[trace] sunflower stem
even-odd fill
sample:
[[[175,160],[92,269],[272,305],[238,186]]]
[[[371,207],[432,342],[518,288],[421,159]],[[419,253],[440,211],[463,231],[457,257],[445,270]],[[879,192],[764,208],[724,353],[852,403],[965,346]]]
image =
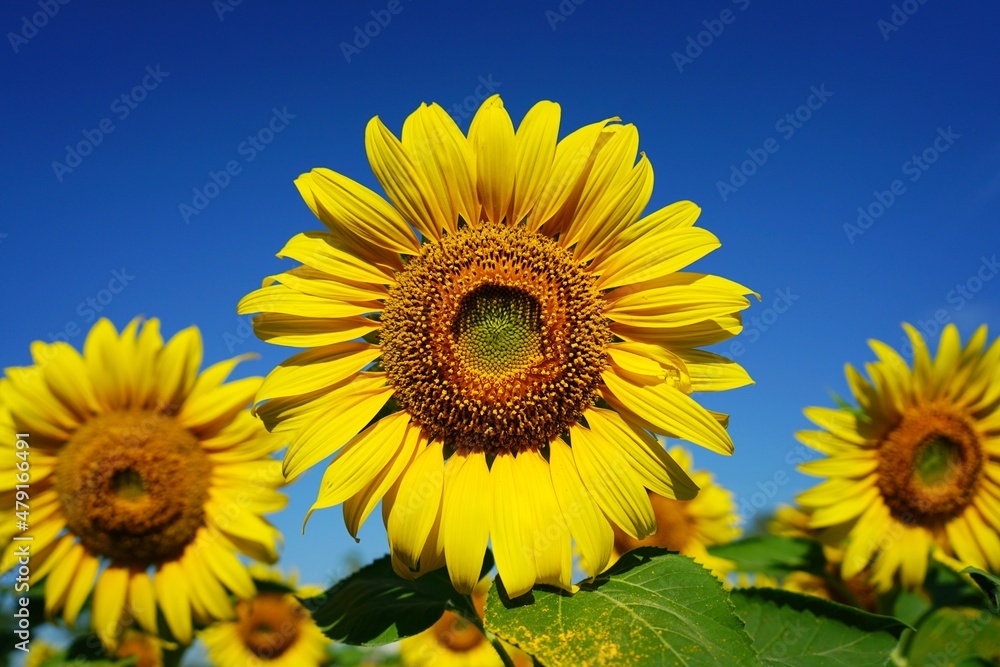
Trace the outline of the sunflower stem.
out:
[[[499,638],[482,628],[481,629],[490,642],[499,655],[505,667],[515,667],[512,659],[507,652]]]

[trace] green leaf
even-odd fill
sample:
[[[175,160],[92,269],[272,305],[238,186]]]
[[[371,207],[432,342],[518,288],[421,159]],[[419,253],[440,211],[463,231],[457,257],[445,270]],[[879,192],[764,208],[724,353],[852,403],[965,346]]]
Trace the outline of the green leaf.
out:
[[[1000,655],[1000,619],[983,609],[945,607],[936,610],[925,618],[917,628],[914,636],[910,639],[906,657],[910,667],[967,664],[977,664],[977,660],[990,664],[996,664],[991,661]]]
[[[812,667],[847,665],[853,667],[880,666],[886,664],[901,634],[908,626],[894,618],[876,615],[817,597],[775,589],[751,588],[732,591],[731,598],[738,614],[743,620],[764,665],[800,665]]]
[[[769,535],[749,538],[723,545],[710,547],[709,552],[714,556],[727,559],[735,563],[737,569],[742,572],[750,572],[780,577],[794,571],[802,571],[819,575],[824,575],[826,561],[820,544],[811,540]]]
[[[419,633],[433,625],[447,609],[475,612],[469,599],[455,591],[444,568],[428,573],[412,581],[400,578],[393,569],[388,555],[350,575],[319,596],[302,600],[303,604],[311,613],[318,626],[334,641],[360,646],[379,646]],[[493,566],[492,554],[487,550],[483,571],[484,576]]]
[[[982,590],[987,598],[990,610],[995,614],[1000,614],[1000,578],[981,569],[973,567],[967,567],[961,572],[970,576],[973,580]]]
[[[531,654],[548,667],[580,667],[604,665],[688,665],[754,665],[754,653],[751,640],[743,630],[720,582],[690,558],[647,546],[625,554],[611,569],[585,584],[573,595],[547,587],[537,587],[530,593],[511,601],[498,576],[487,599],[485,623],[488,631]]]

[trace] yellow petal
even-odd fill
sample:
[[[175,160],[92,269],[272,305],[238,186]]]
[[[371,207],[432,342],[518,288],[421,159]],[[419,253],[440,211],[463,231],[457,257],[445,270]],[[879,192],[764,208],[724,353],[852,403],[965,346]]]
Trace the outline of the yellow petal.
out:
[[[559,439],[550,442],[550,459],[549,463],[553,486],[563,514],[567,517],[572,535],[581,553],[581,566],[588,576],[593,577],[604,570],[610,558],[614,535],[613,530],[593,498],[587,490],[579,474],[572,450]]]
[[[377,194],[355,181],[328,169],[320,168],[300,176],[296,183],[300,188],[307,187],[312,190],[318,210],[326,214],[319,217],[324,223],[332,227],[340,226],[359,238],[396,253],[415,255],[420,252],[420,245],[410,228],[396,210]]]
[[[251,577],[245,566],[241,563],[234,553],[219,543],[206,531],[199,532],[197,544],[200,548],[200,554],[210,568],[212,573],[216,577],[231,591],[238,597],[242,599],[247,599],[253,596],[256,589]]]
[[[595,156],[593,166],[588,175],[566,234],[565,245],[571,245],[578,242],[584,245],[602,225],[607,224],[611,214],[623,200],[628,191],[624,186],[628,182],[635,164],[639,140],[635,125],[614,125],[604,130],[612,134]]]
[[[381,312],[382,304],[378,302],[352,303],[304,294],[283,285],[276,284],[253,291],[242,298],[237,306],[237,314],[244,315],[249,313],[266,312],[280,313],[315,318],[337,318],[357,316],[373,312]]]
[[[252,321],[255,334],[263,341],[275,344],[296,347],[315,347],[339,343],[362,337],[378,328],[378,323],[363,317],[328,319],[307,318],[290,315],[269,313],[254,316]]]
[[[606,515],[625,532],[636,539],[644,539],[656,531],[655,518],[652,507],[645,489],[625,457],[615,448],[607,443],[596,441],[599,436],[575,423],[570,429],[571,444],[575,462],[584,486]]]
[[[153,583],[145,570],[137,570],[132,572],[129,581],[128,600],[129,610],[135,617],[143,629],[152,634],[157,634],[157,613]]]
[[[402,445],[410,419],[409,413],[401,411],[383,418],[350,440],[329,465],[324,475],[317,498],[309,512],[339,504],[359,492],[383,470]]]
[[[195,327],[189,327],[175,334],[166,344],[160,353],[157,365],[157,374],[158,400],[165,405],[179,405],[195,384],[202,361],[203,347],[200,331]]]
[[[818,508],[814,511],[810,519],[809,526],[815,528],[822,528],[837,525],[854,519],[859,516],[873,503],[879,498],[879,490],[872,486],[849,498],[845,498],[835,505]]]
[[[382,448],[392,451],[392,457],[360,491],[344,501],[343,507],[345,524],[350,534],[357,539],[357,534],[361,526],[391,486],[395,484],[401,474],[411,462],[416,451],[426,447],[427,441],[420,427],[408,422],[404,435],[400,439],[398,446],[394,446],[394,441],[387,436]]]
[[[167,561],[160,565],[154,576],[154,583],[157,598],[167,624],[174,638],[183,645],[190,643],[192,636],[192,629],[191,606],[188,589],[188,583],[178,562],[174,561]]]
[[[272,398],[300,395],[330,387],[363,369],[381,355],[381,347],[363,342],[344,342],[338,344],[323,346],[307,350],[291,357],[280,364],[266,377],[254,400],[258,402]]]
[[[551,220],[562,209],[578,186],[582,186],[581,177],[590,165],[593,152],[604,128],[615,117],[585,126],[573,132],[560,141],[557,145],[550,177],[544,187],[528,220],[528,231],[536,231]]]
[[[48,346],[45,360],[42,366],[46,381],[52,393],[79,416],[83,417],[98,412],[100,408],[83,358],[73,347],[66,343],[58,341]],[[35,363],[41,363],[36,358]]]
[[[370,283],[378,285],[394,283],[392,272],[369,262],[365,259],[349,253],[340,248],[329,234],[318,232],[307,232],[298,234],[291,238],[277,255],[280,258],[289,258],[328,274],[361,283]]]
[[[869,427],[858,419],[856,415],[849,411],[842,409],[836,409],[817,407],[809,407],[804,410],[805,416],[819,426],[841,439],[859,445],[872,445],[872,440],[866,436],[869,432]]]
[[[419,452],[400,479],[386,524],[391,552],[410,570],[421,570],[420,558],[440,508],[444,475],[443,443],[439,440],[431,442]]]
[[[755,384],[744,368],[734,361],[713,353],[700,350],[678,350],[677,355],[683,360],[690,379],[692,391],[723,391]]]
[[[738,334],[743,330],[742,319],[738,313],[715,317],[689,325],[681,326],[659,326],[657,322],[652,320],[645,322],[643,326],[633,326],[612,322],[611,329],[614,334],[627,341],[651,344],[674,348],[692,348],[708,346],[724,341]]]
[[[457,233],[459,218],[475,225],[479,219],[479,204],[476,192],[475,163],[473,153],[468,141],[450,116],[438,104],[422,105],[405,120],[402,133],[402,145],[415,165],[423,172],[444,215],[445,229],[450,233]]]
[[[863,451],[847,454],[836,454],[831,457],[803,463],[798,466],[800,472],[808,475],[824,477],[846,477],[857,479],[864,477],[874,472],[878,466],[878,460],[872,453]]]
[[[688,396],[668,384],[649,386],[638,386],[621,379],[612,372],[605,371],[601,374],[607,389],[601,391],[608,402],[633,414],[654,430],[664,435],[684,439],[725,455],[732,454],[734,446],[726,430],[701,406]]]
[[[46,582],[45,607],[46,616],[51,616],[57,610],[64,605],[72,582],[76,580],[75,576],[83,559],[87,557],[84,547],[78,543],[74,543],[63,560],[59,562],[48,577]]]
[[[673,229],[681,229],[693,226],[700,215],[701,209],[691,201],[679,201],[656,211],[639,220],[625,229],[617,243],[617,247],[624,247],[647,235]]]
[[[686,472],[673,460],[656,439],[640,428],[634,428],[625,422],[620,415],[612,411],[595,408],[585,411],[585,418],[593,433],[605,443],[617,448],[625,457],[646,488],[661,496],[678,500],[692,500],[698,493],[698,487]]]
[[[510,597],[518,597],[531,589],[536,579],[535,551],[532,537],[537,529],[529,501],[528,479],[516,469],[514,455],[502,454],[496,457],[490,470],[491,483],[493,491],[492,516],[490,527],[493,551],[499,574]]]
[[[84,359],[95,394],[104,409],[113,410],[124,406],[127,398],[126,376],[128,372],[127,365],[130,360],[125,358],[122,351],[123,344],[118,335],[113,324],[106,318],[101,318],[91,329],[84,344]]]
[[[618,288],[609,293],[606,297],[610,305],[606,312],[609,318],[622,324],[641,327],[679,327],[730,315],[750,306],[744,294],[753,293],[741,285],[715,276],[687,273],[673,273],[657,279]]]
[[[518,128],[515,136],[516,140],[514,192],[512,223],[517,224],[530,213],[550,179],[556,152],[561,111],[558,104],[548,101],[540,101],[528,111]]]
[[[182,569],[186,576],[189,583],[189,593],[193,602],[204,609],[210,618],[219,620],[232,618],[235,613],[227,594],[219,580],[213,575],[205,562],[199,558],[199,550],[188,547],[180,561]]]
[[[358,303],[377,302],[388,295],[388,289],[382,285],[353,282],[338,276],[332,275],[308,266],[299,266],[285,272],[266,277],[262,282],[262,286],[266,287],[279,283],[299,292],[340,302]]]
[[[516,151],[515,133],[511,120],[497,94],[483,102],[470,124],[469,143],[475,156],[477,189],[487,219],[498,223],[505,218],[511,203],[514,188]]]
[[[655,229],[655,232],[639,238],[633,243],[619,250],[593,268],[593,272],[599,274],[598,287],[605,289],[655,279],[680,270],[722,246],[717,237],[704,229],[691,227],[676,229]]]
[[[446,463],[441,529],[449,576],[455,589],[461,594],[471,594],[479,580],[489,536],[492,488],[489,472],[484,453],[474,453],[467,456],[455,454]]]
[[[99,578],[94,590],[93,605],[93,628],[106,647],[112,647],[121,633],[122,627],[120,622],[127,593],[130,573],[128,568],[113,566],[108,566]]]
[[[386,387],[384,374],[373,374],[369,377],[364,376],[353,380],[350,384],[328,395],[329,400],[319,404],[324,408],[319,415],[314,417],[312,422],[300,431],[286,453],[282,470],[288,480],[292,479],[308,468],[334,453],[359,433],[387,402],[393,392],[392,387]]]
[[[441,237],[441,230],[449,227],[447,219],[436,199],[433,190],[424,173],[410,158],[401,142],[390,132],[378,117],[374,117],[366,127],[365,144],[370,166],[389,198],[406,219],[426,237],[438,241]]]
[[[97,575],[100,565],[99,559],[85,551],[71,583],[70,583],[63,611],[63,617],[68,625],[73,625],[82,608],[93,588],[95,576]]]
[[[568,524],[560,509],[551,480],[549,465],[538,451],[528,450],[519,454],[515,461],[515,475],[525,480],[527,493],[518,501],[527,504],[532,516],[529,526],[532,540],[529,544],[534,554],[537,582],[560,587],[568,591],[572,589],[572,562],[571,537]],[[513,598],[517,593],[508,588],[508,592]]]
[[[608,203],[607,212],[602,214],[603,220],[594,225],[590,234],[582,238],[574,250],[574,257],[581,261],[587,261],[594,259],[601,261],[609,254],[624,229],[638,219],[651,197],[654,183],[652,166],[645,154],[641,154],[639,161],[632,169],[625,180],[616,186],[620,191],[620,196]]]

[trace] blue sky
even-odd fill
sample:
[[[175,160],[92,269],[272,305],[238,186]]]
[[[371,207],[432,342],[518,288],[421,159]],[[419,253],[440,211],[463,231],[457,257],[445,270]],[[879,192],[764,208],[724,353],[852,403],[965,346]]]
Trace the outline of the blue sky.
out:
[[[696,465],[710,469],[749,506],[787,501],[812,482],[793,470],[801,454],[792,433],[807,426],[802,407],[831,404],[829,392],[846,393],[842,364],[870,360],[869,337],[900,345],[903,321],[918,323],[936,340],[937,320],[956,322],[965,338],[982,322],[1000,334],[1000,151],[999,6],[994,3],[926,1],[814,3],[737,0],[611,3],[606,0],[486,3],[379,0],[351,3],[208,0],[152,6],[146,3],[8,0],[0,8],[3,180],[0,202],[0,277],[5,285],[0,366],[27,364],[30,341],[64,334],[76,347],[98,313],[121,326],[138,314],[160,317],[169,334],[194,323],[204,331],[207,361],[253,351],[262,357],[237,372],[262,375],[293,351],[250,338],[234,304],[265,276],[290,267],[273,256],[294,233],[320,227],[291,185],[297,174],[324,165],[377,188],[364,152],[363,126],[376,113],[395,131],[421,101],[439,101],[466,129],[470,108],[491,91],[501,94],[515,121],[539,98],[562,103],[564,131],[616,114],[636,126],[657,175],[651,209],[685,198],[703,206],[701,224],[719,236],[724,246],[697,266],[753,286],[764,299],[749,310],[740,348],[724,344],[757,380],[756,386],[705,398],[709,407],[732,413],[733,458],[696,451]],[[339,509],[314,515],[305,538],[298,529],[320,481],[316,470],[290,488],[291,506],[275,519],[286,535],[285,561],[319,583],[336,575],[347,557],[369,560],[387,550],[379,520],[373,517],[356,546],[343,528]],[[214,172],[221,187],[203,193]],[[66,155],[82,141],[86,155]]]

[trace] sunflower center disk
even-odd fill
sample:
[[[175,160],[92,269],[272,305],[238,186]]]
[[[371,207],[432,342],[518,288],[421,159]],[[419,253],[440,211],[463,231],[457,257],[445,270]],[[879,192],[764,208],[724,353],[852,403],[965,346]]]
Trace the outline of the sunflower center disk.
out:
[[[397,401],[432,435],[460,451],[483,451],[493,454],[543,446],[577,420],[596,398],[610,333],[603,300],[590,274],[551,239],[517,228],[492,226],[467,228],[436,243],[425,244],[422,255],[411,260],[391,291],[382,316],[381,338],[383,364]]]
[[[249,601],[241,602],[238,607],[238,630],[245,647],[257,657],[266,660],[277,658],[294,645],[299,636],[303,613],[301,609],[293,606],[285,596],[277,593],[264,593]]]
[[[944,407],[920,406],[904,415],[899,425],[886,435],[879,447],[879,488],[888,507],[895,517],[905,522],[929,527],[942,523],[959,515],[974,497],[983,461],[982,447],[977,435],[965,417]]]
[[[203,523],[203,507],[208,495],[210,464],[196,437],[168,416],[147,411],[109,413],[95,418],[79,429],[67,444],[56,469],[55,484],[66,518],[67,526],[91,552],[107,557],[115,564],[143,567],[179,556]]]
[[[539,304],[532,296],[518,289],[491,285],[483,285],[467,295],[463,300],[453,326],[454,348],[462,364],[483,373],[499,377],[525,370],[541,360],[542,330]]]

